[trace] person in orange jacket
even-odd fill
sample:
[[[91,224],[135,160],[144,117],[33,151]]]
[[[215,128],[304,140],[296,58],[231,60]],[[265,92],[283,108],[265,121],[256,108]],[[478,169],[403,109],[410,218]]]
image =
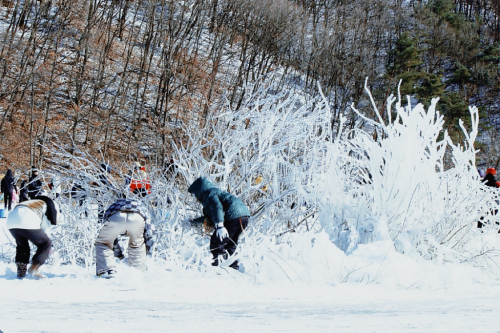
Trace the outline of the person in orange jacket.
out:
[[[143,197],[151,193],[151,186],[150,181],[144,167],[138,162],[134,162],[133,169],[130,173],[129,178],[130,185],[130,189],[132,193],[137,194]]]
[[[485,185],[491,187],[500,188],[500,182],[497,181],[495,177],[496,173],[496,169],[492,167],[491,167],[487,169],[486,174],[482,181]],[[483,222],[484,218],[485,217],[481,217],[479,222],[478,220],[478,222],[477,228],[482,228],[484,224]],[[497,211],[496,209],[491,211],[492,216],[493,215],[497,215],[498,213],[498,209]],[[500,230],[497,232],[500,233]],[[498,224],[498,222],[495,223]]]

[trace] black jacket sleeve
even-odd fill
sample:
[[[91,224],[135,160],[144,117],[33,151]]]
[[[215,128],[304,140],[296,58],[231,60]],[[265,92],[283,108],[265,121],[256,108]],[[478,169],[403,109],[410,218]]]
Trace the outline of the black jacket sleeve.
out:
[[[56,225],[57,223],[57,213],[58,213],[54,203],[49,197],[45,196],[37,196],[33,199],[36,199],[44,201],[47,206],[47,209],[45,215],[52,225]]]

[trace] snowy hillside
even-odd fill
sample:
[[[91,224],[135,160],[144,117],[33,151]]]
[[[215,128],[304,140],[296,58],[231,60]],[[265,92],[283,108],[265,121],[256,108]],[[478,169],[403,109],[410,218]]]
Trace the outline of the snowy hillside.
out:
[[[172,143],[186,142],[192,131],[204,127],[209,133],[210,119],[220,116],[220,109],[226,105],[237,110],[254,89],[248,87],[275,85],[274,92],[294,88],[311,98],[318,95],[317,82],[321,84],[329,101],[333,127],[339,129],[341,116],[348,117],[344,127],[351,130],[364,126],[362,120],[351,112],[350,104],[355,103],[363,114],[373,120],[375,116],[363,91],[364,78],[369,77],[376,103],[381,108],[403,79],[402,92],[427,105],[436,96],[442,97],[439,108],[445,116],[446,126],[455,141],[463,140],[457,119],[467,117],[469,104],[479,108],[485,134],[480,157],[485,164],[498,164],[496,124],[498,117],[498,66],[500,58],[500,8],[497,1],[434,0],[428,1],[375,0],[331,1],[305,0],[233,0],[135,1],[131,0],[57,1],[3,0],[0,4],[0,99],[1,167],[15,166],[24,170],[30,165],[50,163],[43,146],[57,139],[104,159],[120,163],[135,159],[145,159],[151,164],[164,166],[175,152]]]

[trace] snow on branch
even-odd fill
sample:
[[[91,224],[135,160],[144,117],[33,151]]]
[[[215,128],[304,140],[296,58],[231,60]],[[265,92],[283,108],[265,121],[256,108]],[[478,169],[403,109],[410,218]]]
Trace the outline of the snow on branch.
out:
[[[332,115],[326,98],[320,92],[320,98],[312,99],[297,91],[289,90],[278,92],[267,85],[262,85],[254,94],[245,99],[238,110],[232,110],[227,104],[205,121],[203,127],[186,127],[187,138],[174,145],[174,165],[168,170],[155,165],[147,165],[148,178],[151,183],[151,195],[135,197],[150,207],[153,222],[158,230],[155,247],[151,253],[154,258],[189,266],[209,265],[208,239],[206,230],[193,227],[189,221],[201,214],[200,207],[187,193],[188,185],[199,176],[206,176],[217,186],[236,195],[249,206],[252,216],[239,257],[253,262],[266,257],[278,260],[274,246],[293,238],[291,233],[325,233],[330,242],[349,255],[360,245],[380,241],[391,242],[398,251],[406,255],[441,261],[466,262],[483,267],[486,250],[478,245],[476,222],[482,218],[487,228],[493,228],[498,220],[494,212],[499,209],[497,191],[486,187],[480,182],[475,166],[474,142],[478,133],[478,111],[471,107],[471,127],[468,131],[461,123],[465,138],[463,145],[453,143],[443,128],[444,118],[438,111],[438,99],[434,99],[426,110],[422,104],[403,106],[401,98],[389,97],[386,118],[380,114],[371,95],[367,89],[377,120],[369,119],[353,106],[353,110],[371,126],[349,131],[332,131]],[[93,243],[99,229],[98,218],[101,211],[120,196],[133,196],[127,184],[132,165],[111,165],[78,149],[53,142],[45,150],[66,191],[59,200],[66,220],[52,231],[56,251],[52,261],[76,263],[90,268],[94,264]],[[375,126],[384,133],[375,139],[371,133]],[[108,184],[103,186],[103,176]]]

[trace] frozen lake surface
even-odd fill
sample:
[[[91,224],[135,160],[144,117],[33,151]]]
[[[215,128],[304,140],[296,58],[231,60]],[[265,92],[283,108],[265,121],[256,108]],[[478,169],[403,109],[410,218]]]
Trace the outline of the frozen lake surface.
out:
[[[346,284],[313,286],[290,284],[253,285],[243,274],[240,280],[233,276],[208,274],[204,277],[180,277],[175,273],[156,269],[143,275],[122,264],[118,278],[113,280],[101,280],[92,276],[66,272],[56,272],[43,281],[27,280],[19,281],[15,279],[14,265],[1,264],[0,269],[0,328],[4,333],[21,332],[261,332],[500,332],[500,287],[477,284],[460,289],[421,290],[417,289],[411,290],[384,287],[372,284]]]

